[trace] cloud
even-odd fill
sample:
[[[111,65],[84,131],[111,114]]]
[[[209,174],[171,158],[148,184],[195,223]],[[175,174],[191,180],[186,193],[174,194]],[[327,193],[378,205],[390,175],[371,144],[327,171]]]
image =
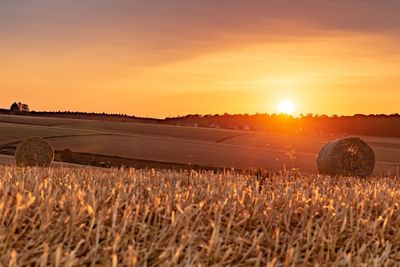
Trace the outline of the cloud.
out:
[[[184,0],[147,0],[135,1],[121,0],[117,1],[93,0],[82,1],[74,0],[63,1],[43,0],[32,1],[28,0],[4,0],[0,4],[0,34],[11,42],[24,43],[28,40],[33,46],[53,48],[66,47],[70,49],[78,49],[90,47],[110,47],[157,61],[171,60],[188,57],[215,49],[238,46],[244,43],[282,41],[292,38],[301,38],[328,35],[336,32],[377,33],[398,38],[400,34],[400,1],[394,0],[377,1],[373,0],[337,0],[333,1],[305,0],[258,1],[254,0],[214,0],[204,1]]]
[[[287,94],[306,104],[310,112],[336,112],[335,107],[342,105],[346,94],[349,110],[360,106],[353,101],[358,93],[363,92],[369,97],[364,106],[366,110],[376,104],[376,110],[391,110],[386,98],[377,99],[375,88],[382,86],[392,102],[399,79],[397,73],[400,54],[400,0],[390,0],[196,0],[0,0],[0,71],[2,75],[0,87],[5,88],[7,105],[17,97],[41,109],[74,109],[164,115],[192,112],[192,99],[197,99],[193,112],[236,112],[262,112],[266,102],[276,100]],[[62,103],[47,104],[49,98],[55,98],[67,91]],[[168,104],[179,98],[172,111]],[[84,103],[93,97],[90,107]],[[154,100],[158,108],[152,108]]]

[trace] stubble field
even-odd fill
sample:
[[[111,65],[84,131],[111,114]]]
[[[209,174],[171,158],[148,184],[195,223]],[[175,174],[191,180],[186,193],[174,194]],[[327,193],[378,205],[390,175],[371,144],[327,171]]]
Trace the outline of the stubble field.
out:
[[[287,172],[267,177],[246,176],[228,172],[217,174],[209,172],[182,172],[147,170],[117,170],[54,168],[21,168],[2,166],[0,172],[0,266],[95,266],[341,266],[395,266],[400,260],[400,184],[398,178],[375,177],[364,179],[338,177],[336,178]]]

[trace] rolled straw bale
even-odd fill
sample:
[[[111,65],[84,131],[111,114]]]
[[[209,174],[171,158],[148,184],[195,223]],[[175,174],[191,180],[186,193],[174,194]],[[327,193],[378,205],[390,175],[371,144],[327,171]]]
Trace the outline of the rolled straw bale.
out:
[[[330,175],[332,176],[337,175],[349,176],[364,177],[372,175],[375,165],[375,155],[373,150],[366,142],[359,138],[355,137],[348,138],[340,139],[331,142],[322,147],[319,153],[317,160],[318,169],[321,174]]]
[[[52,162],[54,158],[54,150],[52,146],[45,140],[41,138],[37,137],[30,137],[22,142],[18,145],[15,153],[15,157],[17,166],[32,166],[49,167]]]

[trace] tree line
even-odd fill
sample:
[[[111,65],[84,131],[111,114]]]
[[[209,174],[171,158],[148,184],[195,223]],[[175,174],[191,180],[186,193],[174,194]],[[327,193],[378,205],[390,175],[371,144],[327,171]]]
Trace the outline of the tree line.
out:
[[[302,134],[316,133],[321,134],[330,133],[342,135],[363,135],[393,137],[400,137],[400,116],[398,113],[389,115],[385,114],[372,114],[368,115],[358,114],[351,116],[330,116],[314,114],[301,115],[300,117],[294,117],[283,114],[255,114],[251,115],[247,114],[211,114],[205,115],[195,114],[173,117],[168,117],[164,119],[144,118],[122,114],[96,113],[63,111],[51,112],[42,112],[30,111],[29,105],[19,102],[14,102],[9,109],[1,109],[0,113],[17,115],[68,118],[81,119],[117,121],[143,123],[152,123],[174,125],[181,125],[201,127],[244,130],[251,131],[267,131]]]

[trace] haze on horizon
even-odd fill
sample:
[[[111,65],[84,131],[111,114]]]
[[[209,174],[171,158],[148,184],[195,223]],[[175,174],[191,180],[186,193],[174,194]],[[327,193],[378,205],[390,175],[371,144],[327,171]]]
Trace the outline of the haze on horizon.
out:
[[[296,104],[298,113],[343,114],[366,113],[399,113],[400,89],[400,0],[338,0],[334,1],[310,0],[257,1],[253,0],[186,1],[168,0],[107,1],[103,0],[36,0],[2,0],[0,4],[0,88],[1,92],[0,107],[8,107],[14,101],[26,102],[35,110],[73,110],[133,114],[131,115],[160,117],[191,113],[210,114],[219,113],[274,113],[278,101],[289,100]]]

